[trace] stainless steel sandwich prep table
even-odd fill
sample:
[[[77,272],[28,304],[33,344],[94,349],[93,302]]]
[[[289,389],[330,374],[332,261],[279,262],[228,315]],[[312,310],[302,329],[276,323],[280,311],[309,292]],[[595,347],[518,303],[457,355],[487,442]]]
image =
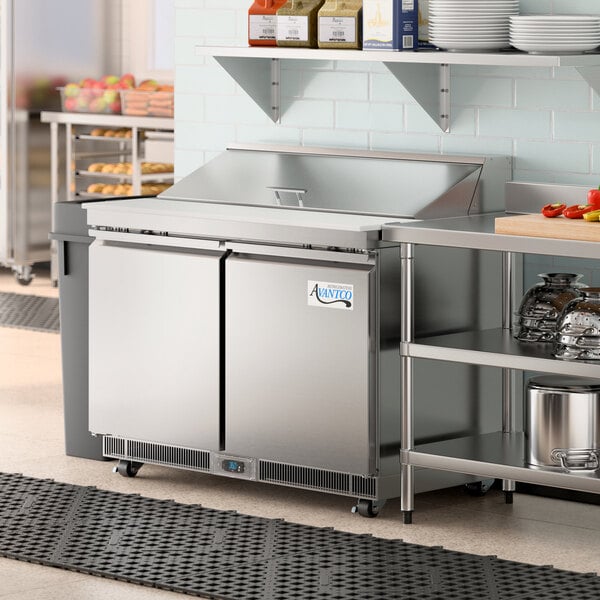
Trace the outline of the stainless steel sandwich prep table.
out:
[[[504,158],[474,158],[260,146],[229,149],[158,197],[84,203],[91,242],[89,253],[89,426],[92,433],[103,435],[103,455],[120,459],[118,471],[130,477],[146,462],[355,497],[359,513],[374,517],[383,501],[400,495],[401,478],[412,476],[412,467],[401,474],[400,457],[402,422],[400,388],[407,379],[422,383],[416,416],[422,441],[430,442],[493,431],[496,407],[472,410],[482,387],[495,386],[487,369],[463,365],[448,391],[448,366],[403,372],[400,351],[403,286],[410,284],[402,272],[401,244],[382,241],[382,227],[391,221],[470,215],[502,208],[504,182],[510,178],[510,162]],[[414,292],[423,309],[416,325],[418,333],[428,335],[468,328],[474,319],[493,327],[499,296],[498,288],[473,296],[474,284],[486,275],[495,257],[458,248],[431,260],[425,247],[419,257],[424,266]],[[420,469],[415,474],[417,491],[434,489],[472,480],[466,476]]]

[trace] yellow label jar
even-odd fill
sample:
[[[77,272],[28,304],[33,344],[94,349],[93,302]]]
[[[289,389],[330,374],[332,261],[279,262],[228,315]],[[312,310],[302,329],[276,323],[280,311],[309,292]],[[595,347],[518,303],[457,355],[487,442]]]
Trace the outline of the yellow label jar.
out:
[[[285,5],[277,11],[277,46],[309,47],[312,48],[317,48],[317,17],[319,9],[323,6],[324,0],[288,0]]]
[[[362,45],[362,0],[326,0],[318,15],[318,47],[323,48],[354,49],[360,49]]]

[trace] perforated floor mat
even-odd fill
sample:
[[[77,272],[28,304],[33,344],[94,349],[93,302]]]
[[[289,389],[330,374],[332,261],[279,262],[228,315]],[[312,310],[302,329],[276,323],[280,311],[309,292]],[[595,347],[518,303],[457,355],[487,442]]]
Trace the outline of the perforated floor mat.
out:
[[[303,525],[159,500],[13,475],[0,474],[0,555],[203,597],[226,600],[596,600],[600,599],[600,578],[592,574],[580,574],[453,551]]]
[[[0,292],[0,326],[14,327],[42,331],[59,332],[59,304],[58,299],[22,294]]]

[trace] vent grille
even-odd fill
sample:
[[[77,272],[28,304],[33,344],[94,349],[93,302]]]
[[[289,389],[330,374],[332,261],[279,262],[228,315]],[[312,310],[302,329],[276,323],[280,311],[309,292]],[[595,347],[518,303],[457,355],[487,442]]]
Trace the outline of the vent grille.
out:
[[[352,475],[352,485],[353,495],[362,498],[376,498],[376,478],[363,477],[358,475]]]
[[[375,478],[369,478],[358,475],[352,475],[345,473],[289,464],[260,460],[259,465],[259,481],[283,485],[363,498],[376,498],[377,487]]]
[[[188,448],[113,437],[104,435],[103,442],[103,454],[108,457],[123,459],[146,463],[156,464],[199,471],[210,472],[210,452]]]

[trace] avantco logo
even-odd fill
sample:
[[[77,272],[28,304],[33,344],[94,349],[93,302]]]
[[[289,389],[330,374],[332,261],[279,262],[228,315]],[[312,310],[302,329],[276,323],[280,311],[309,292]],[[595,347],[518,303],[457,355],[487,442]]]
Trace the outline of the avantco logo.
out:
[[[347,310],[353,310],[353,285],[337,283],[312,281],[309,280],[307,285],[308,295],[308,305],[313,306],[333,308]]]

